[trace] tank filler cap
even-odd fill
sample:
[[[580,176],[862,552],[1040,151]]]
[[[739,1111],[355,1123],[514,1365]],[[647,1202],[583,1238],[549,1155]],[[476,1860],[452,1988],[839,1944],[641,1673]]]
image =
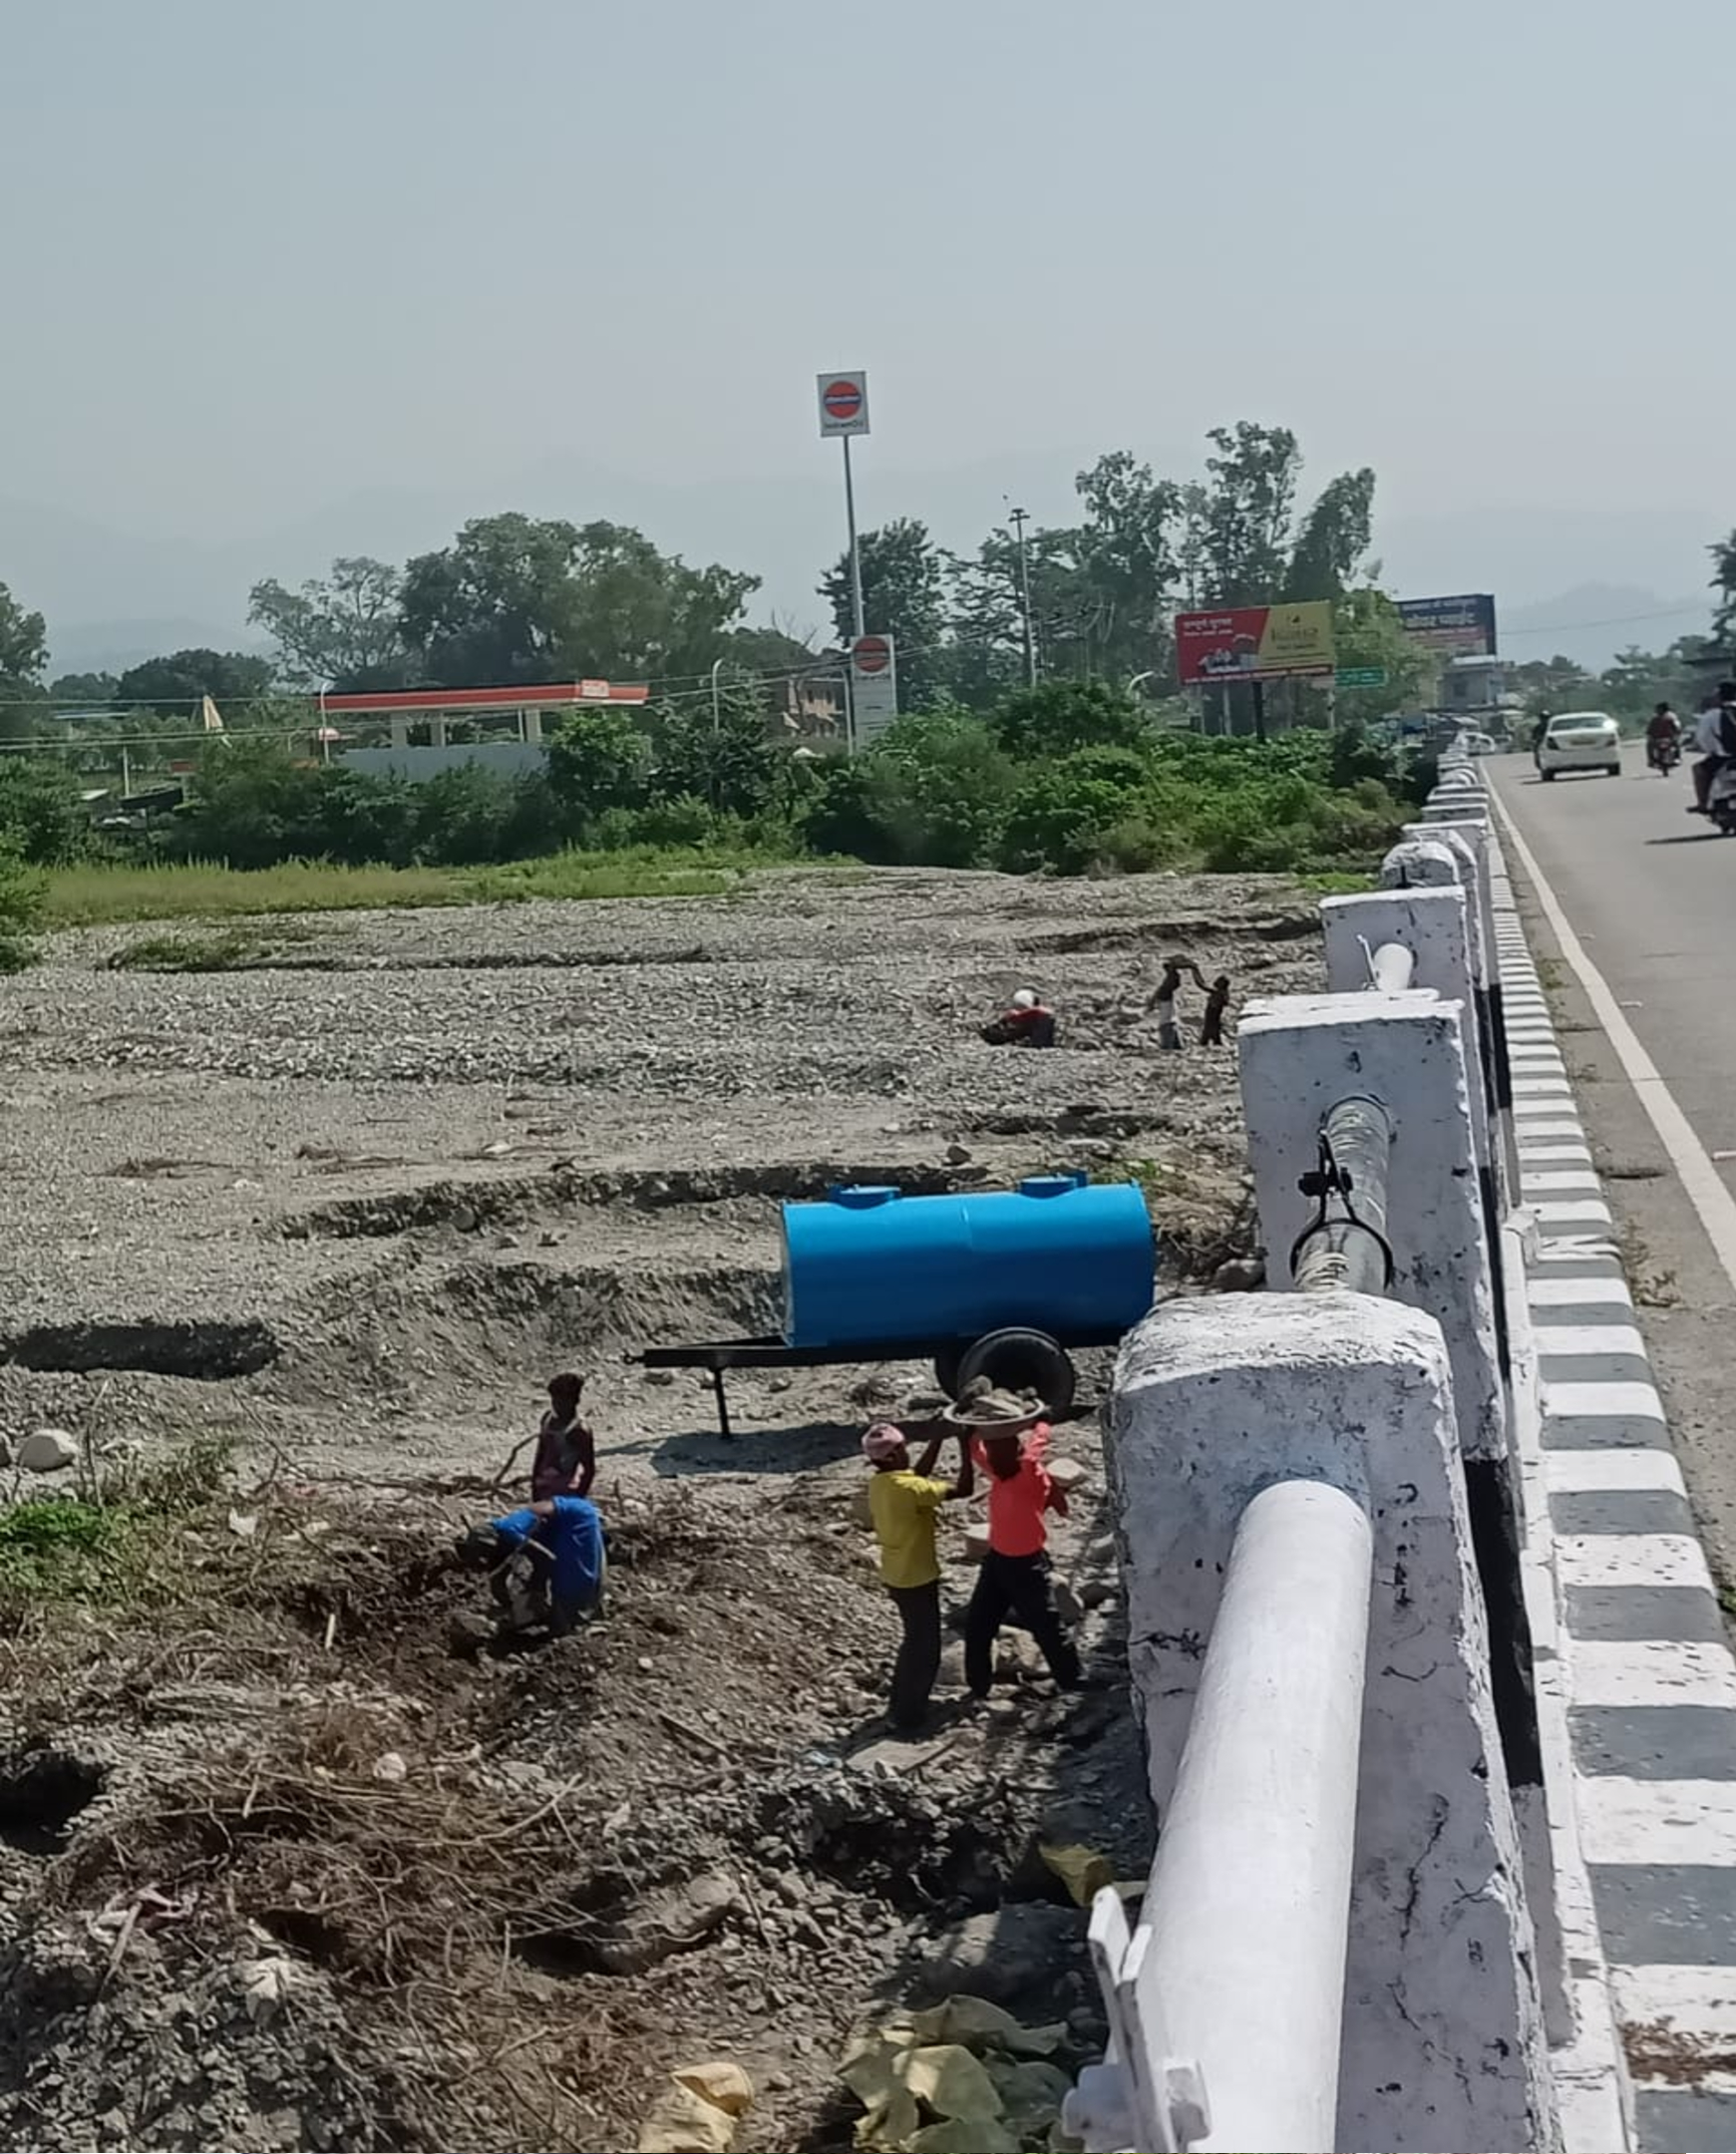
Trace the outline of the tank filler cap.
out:
[[[1018,1184],[1018,1195],[1035,1198],[1051,1198],[1074,1192],[1086,1185],[1087,1177],[1079,1173],[1059,1173],[1026,1178]]]
[[[846,1185],[829,1188],[827,1201],[848,1209],[863,1210],[874,1208],[897,1200],[901,1193],[896,1187],[881,1185]]]

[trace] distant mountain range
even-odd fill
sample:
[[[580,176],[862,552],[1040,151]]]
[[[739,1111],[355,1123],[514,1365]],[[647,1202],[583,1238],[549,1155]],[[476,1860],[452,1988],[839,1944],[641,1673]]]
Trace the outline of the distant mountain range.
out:
[[[55,672],[114,669],[177,646],[252,647],[258,639],[245,625],[246,591],[262,575],[292,583],[322,572],[337,553],[368,553],[396,561],[444,543],[467,517],[508,509],[636,525],[668,551],[755,568],[764,580],[753,609],[803,635],[828,625],[815,581],[843,546],[842,494],[830,459],[817,443],[817,473],[671,486],[631,479],[572,457],[510,476],[491,490],[372,490],[273,528],[198,539],[140,536],[37,504],[0,497],[0,580],[48,618]],[[1496,592],[1504,651],[1517,658],[1564,654],[1595,668],[1631,642],[1656,649],[1708,622],[1705,545],[1722,525],[1716,511],[1501,511],[1381,518],[1375,539],[1387,587],[1410,596],[1487,589]],[[899,473],[859,458],[859,508],[865,527],[904,514],[922,517],[942,544],[968,550],[1016,505],[1042,524],[1070,522],[1076,510],[1071,477],[1089,456],[1054,453],[935,473]],[[1182,459],[1157,457],[1159,468],[1179,468]]]

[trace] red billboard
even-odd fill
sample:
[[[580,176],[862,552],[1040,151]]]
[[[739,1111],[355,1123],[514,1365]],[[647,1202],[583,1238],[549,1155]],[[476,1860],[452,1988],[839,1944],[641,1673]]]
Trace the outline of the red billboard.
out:
[[[1179,614],[1175,623],[1179,679],[1183,685],[1287,677],[1332,676],[1334,666],[1331,604],[1324,600],[1279,605],[1235,607]]]

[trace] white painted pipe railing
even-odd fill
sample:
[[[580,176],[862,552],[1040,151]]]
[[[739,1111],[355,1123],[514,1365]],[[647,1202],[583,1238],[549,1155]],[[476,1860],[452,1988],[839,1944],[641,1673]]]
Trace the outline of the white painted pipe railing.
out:
[[[1251,1500],[1240,1522],[1143,1917],[1152,1932],[1174,2049],[1198,2060],[1210,2107],[1210,2134],[1199,2146],[1279,2154],[1328,2154],[1336,2145],[1337,2092],[1371,1575],[1371,1535],[1367,1516],[1351,1497],[1321,1482],[1291,1481],[1272,1486]]]
[[[1403,992],[1411,986],[1416,964],[1415,952],[1401,943],[1390,942],[1381,945],[1370,954],[1370,968],[1372,983],[1377,990],[1387,993]]]
[[[1116,2036],[1109,2064],[1083,2076],[1066,2123],[1091,2149],[1258,2149],[1263,2154],[1333,2154],[1372,1562],[1372,1531],[1361,1505],[1331,1484],[1299,1480],[1274,1483],[1253,1498],[1239,1519],[1177,1780],[1138,1928],[1105,1984]]]

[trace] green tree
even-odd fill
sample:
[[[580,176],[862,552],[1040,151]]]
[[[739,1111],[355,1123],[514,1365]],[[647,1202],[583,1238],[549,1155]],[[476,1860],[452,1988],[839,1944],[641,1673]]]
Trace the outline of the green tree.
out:
[[[1090,603],[1082,612],[1087,667],[1129,678],[1155,669],[1167,673],[1172,663],[1174,614],[1181,580],[1186,494],[1175,482],[1154,477],[1152,470],[1124,450],[1107,454],[1076,477],[1076,489],[1084,506],[1085,520],[1075,539],[1080,578]]]
[[[946,683],[948,619],[945,557],[920,520],[900,518],[859,537],[866,629],[894,639],[900,706],[907,711],[923,708]],[[853,636],[853,599],[848,550],[823,577],[818,591],[830,604],[840,645],[849,646]]]
[[[367,556],[343,556],[334,560],[328,577],[306,580],[293,592],[273,577],[254,583],[249,596],[248,620],[269,635],[277,648],[277,670],[284,680],[296,686],[352,692],[403,687],[409,681],[409,656],[404,643],[400,615],[403,578],[397,567]]]
[[[1292,558],[1292,521],[1302,462],[1296,438],[1289,430],[1239,420],[1232,429],[1214,428],[1207,437],[1218,454],[1206,458],[1207,481],[1185,490],[1184,507],[1191,529],[1187,546],[1199,576],[1198,601],[1212,607],[1271,602],[1280,595]]]
[[[1335,690],[1333,709],[1339,725],[1373,724],[1390,712],[1417,708],[1430,699],[1438,662],[1435,656],[1404,632],[1396,602],[1383,591],[1366,586],[1344,592],[1334,607],[1334,647],[1337,666],[1348,668],[1378,668],[1386,674],[1384,685],[1373,688]]]
[[[562,520],[539,521],[514,513],[468,521],[451,546],[413,558],[404,572],[400,608],[402,633],[423,678],[440,686],[526,685],[557,680],[571,614],[573,572],[579,546],[578,528]]]
[[[1097,594],[1079,556],[1081,534],[1064,528],[1038,528],[1028,532],[1022,571],[1015,538],[1003,530],[989,534],[972,559],[952,561],[950,575],[953,646],[948,669],[951,691],[972,708],[984,709],[1024,680],[1023,585],[1028,580],[1036,657],[1044,676],[1082,676],[1093,671],[1114,631],[1114,612]]]
[[[566,717],[548,741],[548,785],[575,825],[590,825],[607,810],[634,810],[645,803],[650,763],[650,740],[638,721],[621,708],[595,706],[577,708]]]
[[[17,740],[29,738],[34,733],[44,699],[41,678],[48,661],[45,619],[41,612],[27,611],[4,584],[0,582],[0,739]]]
[[[203,696],[209,696],[227,718],[224,705],[244,706],[263,696],[270,688],[272,668],[268,660],[247,654],[192,647],[145,661],[122,674],[115,690],[118,701],[151,705],[160,715],[190,717]]]
[[[1712,623],[1712,639],[1721,648],[1727,650],[1736,642],[1736,530],[1726,538],[1713,542],[1708,549],[1713,562],[1712,584],[1718,595]]]
[[[620,680],[697,677],[722,655],[759,578],[715,564],[699,568],[662,553],[637,530],[600,521],[583,526],[511,514],[468,522],[451,547],[413,559],[405,570],[401,609],[403,632],[425,678],[440,685],[515,685],[594,675]]]
[[[118,676],[108,672],[63,673],[49,683],[49,696],[56,705],[96,706],[111,702],[118,693]]]
[[[714,563],[700,568],[662,552],[637,530],[604,522],[585,525],[579,534],[571,611],[562,648],[570,673],[625,680],[697,678],[720,656],[727,656],[747,600],[759,586],[759,577]]]
[[[1283,596],[1298,601],[1339,599],[1350,587],[1368,553],[1371,541],[1375,474],[1370,468],[1336,476],[1318,496],[1296,535]]]

